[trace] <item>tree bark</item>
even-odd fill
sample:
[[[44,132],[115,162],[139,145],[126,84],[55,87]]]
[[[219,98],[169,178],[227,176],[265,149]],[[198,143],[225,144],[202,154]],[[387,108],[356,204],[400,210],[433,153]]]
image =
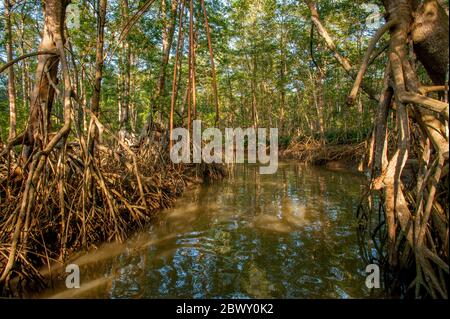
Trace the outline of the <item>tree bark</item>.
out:
[[[446,75],[448,71],[449,47],[449,41],[448,36],[442,36],[449,34],[449,17],[437,0],[427,0],[420,6],[415,15],[415,20],[412,27],[412,37],[414,45],[414,50],[418,58],[425,68],[430,77],[436,85],[444,85],[446,81]]]
[[[218,92],[216,76],[216,71],[214,58],[214,54],[212,44],[211,34],[206,8],[204,1],[205,0],[201,0],[201,3],[204,15],[206,33],[207,33],[208,46],[210,55],[211,73],[212,79],[212,83],[214,98],[215,107],[216,113],[215,124],[218,125],[220,120]]]
[[[104,42],[104,30],[106,14],[107,0],[98,0],[97,34],[96,52],[95,71],[95,82],[93,94],[91,100],[91,112],[97,117],[99,116],[100,110],[101,87],[102,83],[104,58],[103,56]],[[95,145],[95,141],[99,141],[99,133],[96,125],[92,125],[91,138],[89,148],[90,153],[93,154]]]
[[[158,85],[156,93],[156,107],[159,112],[160,116],[160,120],[162,123],[163,114],[162,105],[165,94],[165,87],[167,71],[167,67],[173,42],[177,14],[178,0],[172,0],[171,7],[169,15],[167,13],[166,0],[162,0],[163,22],[163,31],[162,54],[160,68],[158,79]]]
[[[30,96],[29,87],[30,87],[29,70],[29,65],[26,59],[22,63],[22,102],[23,106],[27,111],[29,107]],[[25,15],[23,11],[22,14],[20,26],[20,45],[21,55],[25,55],[26,54],[25,45]],[[23,8],[25,8],[25,4],[24,6]]]
[[[16,102],[15,79],[14,68],[12,65],[8,70],[8,88],[9,110],[9,139],[10,141],[14,139],[16,135]],[[13,59],[12,31],[11,22],[11,10],[12,6],[10,0],[5,0],[4,3],[5,10],[6,42],[7,62],[11,62]]]
[[[164,97],[165,88],[166,72],[170,56],[170,52],[173,41],[173,37],[175,29],[176,16],[176,12],[179,0],[172,0],[170,17],[167,18],[166,0],[162,0],[161,6],[163,17],[162,47],[162,54],[157,86],[154,96],[151,100],[151,110],[147,117],[143,128],[140,135],[140,139],[141,143],[149,133],[150,127],[151,127],[154,114],[159,113],[159,120],[162,124],[163,116],[162,101]]]
[[[127,129],[127,123],[129,122],[130,114],[130,99],[131,71],[131,49],[130,42],[128,36],[124,40],[122,44],[122,49],[120,53],[120,58],[119,85],[121,93],[119,101],[119,130],[122,136],[124,135]],[[128,0],[122,0],[122,5],[121,10],[124,22],[128,21],[129,17],[129,5]]]
[[[52,51],[56,53],[55,55],[45,54],[38,56],[38,63],[35,78],[35,84],[31,95],[30,110],[30,115],[26,132],[22,155],[25,161],[29,158],[33,151],[37,147],[42,149],[48,141],[48,134],[51,128],[50,118],[55,94],[55,89],[53,84],[57,84],[57,73],[60,60],[59,51],[57,47],[56,39],[64,43],[64,32],[65,10],[70,0],[59,1],[53,0],[46,0],[44,3],[44,12],[45,20],[42,40],[39,46],[39,51]]]

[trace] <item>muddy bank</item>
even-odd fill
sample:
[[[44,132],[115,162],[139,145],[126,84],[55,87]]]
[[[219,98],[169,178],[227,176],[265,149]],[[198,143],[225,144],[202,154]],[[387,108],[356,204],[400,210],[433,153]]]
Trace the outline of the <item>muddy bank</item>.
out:
[[[280,150],[279,154],[281,159],[292,160],[296,160],[311,165],[322,166],[328,169],[338,171],[348,171],[361,172],[363,169],[363,164],[365,152],[365,143],[333,144],[327,144],[315,139],[307,139],[300,142],[295,141],[291,143],[284,149]]]
[[[206,180],[222,178],[225,174],[224,168],[218,165],[172,165],[167,154],[160,149],[149,147],[133,151],[128,148],[98,147],[96,157],[102,160],[94,160],[84,152],[80,144],[72,143],[62,155],[55,151],[41,161],[42,165],[40,171],[33,171],[33,167],[21,169],[19,157],[0,157],[0,273],[2,277],[0,281],[0,296],[23,296],[32,291],[38,291],[46,286],[45,281],[39,270],[42,266],[57,262],[64,262],[76,252],[96,247],[104,242],[123,242],[132,234],[152,222],[159,211],[172,206],[177,198],[181,196],[188,187]]]

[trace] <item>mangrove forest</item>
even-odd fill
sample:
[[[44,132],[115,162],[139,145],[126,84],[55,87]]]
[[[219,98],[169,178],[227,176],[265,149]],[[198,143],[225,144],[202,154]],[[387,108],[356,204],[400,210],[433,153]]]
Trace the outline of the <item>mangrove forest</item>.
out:
[[[449,99],[449,13],[447,0],[1,0],[0,9],[0,298],[59,298],[312,299],[392,298],[397,299],[449,299]],[[192,308],[181,303],[180,313],[208,314],[209,308]]]

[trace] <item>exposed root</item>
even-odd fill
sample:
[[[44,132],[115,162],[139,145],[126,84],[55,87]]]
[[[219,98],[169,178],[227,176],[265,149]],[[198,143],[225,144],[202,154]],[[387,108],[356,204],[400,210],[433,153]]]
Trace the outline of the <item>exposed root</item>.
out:
[[[111,142],[109,147],[103,145],[96,148],[94,160],[82,145],[87,143],[69,143],[64,149],[54,148],[46,157],[34,158],[30,166],[22,166],[16,154],[9,151],[10,156],[0,157],[0,271],[3,279],[0,284],[3,295],[20,295],[25,291],[43,288],[44,284],[38,270],[43,265],[56,261],[62,262],[72,253],[80,249],[92,247],[104,241],[124,241],[129,234],[150,221],[156,210],[169,207],[184,190],[186,185],[208,179],[217,179],[224,176],[224,170],[221,166],[199,165],[173,165],[165,152],[156,143],[134,151],[126,145]],[[199,179],[191,178],[198,175]]]
[[[365,150],[365,142],[354,144],[325,144],[319,140],[312,138],[306,138],[301,140],[295,140],[289,144],[289,145],[286,149],[282,151],[280,155],[285,158],[289,158],[298,160],[302,162],[317,165],[325,164],[328,162],[343,160],[358,164],[363,159]]]
[[[390,36],[388,59],[384,75],[384,86],[380,96],[374,131],[365,156],[365,171],[370,183],[358,209],[361,249],[368,263],[376,262],[383,266],[387,293],[408,297],[448,298],[449,278],[448,239],[449,228],[448,183],[449,137],[448,130],[449,110],[448,95],[430,93],[448,89],[448,49],[448,17],[436,0],[425,1],[421,3],[404,0],[385,0],[387,24],[377,32],[370,44],[349,97],[350,102],[355,98],[360,86],[364,89],[362,80],[372,54],[381,35],[388,31]],[[434,86],[419,81],[416,61],[421,61]],[[323,29],[312,1],[307,1],[314,23]],[[326,32],[321,33],[330,49],[335,52],[335,47]],[[340,56],[335,56],[344,69],[349,70],[350,63],[342,64]]]

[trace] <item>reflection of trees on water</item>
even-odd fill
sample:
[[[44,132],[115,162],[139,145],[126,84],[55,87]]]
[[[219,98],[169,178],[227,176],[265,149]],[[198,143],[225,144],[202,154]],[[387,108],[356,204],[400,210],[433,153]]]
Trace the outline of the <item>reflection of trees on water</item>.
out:
[[[358,297],[367,296],[361,271],[365,267],[360,263],[353,221],[362,179],[349,174],[339,173],[293,164],[281,165],[276,175],[259,175],[255,166],[241,166],[237,168],[236,178],[217,184],[213,184],[188,192],[174,209],[167,211],[159,224],[145,241],[152,243],[139,250],[139,242],[135,250],[117,257],[110,265],[110,271],[116,274],[108,293],[115,297],[270,297],[299,297],[306,298],[329,297]]]

